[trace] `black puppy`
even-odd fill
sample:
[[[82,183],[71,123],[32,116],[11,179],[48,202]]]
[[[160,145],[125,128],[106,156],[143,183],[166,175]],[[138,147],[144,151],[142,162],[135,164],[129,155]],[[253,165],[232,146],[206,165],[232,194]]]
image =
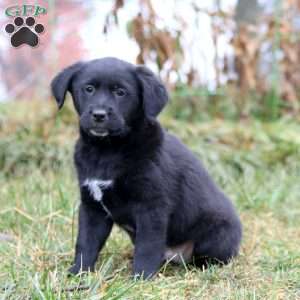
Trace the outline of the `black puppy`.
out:
[[[241,224],[230,201],[214,183],[197,158],[174,136],[168,133],[161,127],[156,118],[167,102],[168,98],[166,89],[151,71],[142,66],[136,66],[114,58],[105,58],[83,63],[77,63],[65,69],[55,77],[52,83],[52,91],[59,107],[63,106],[66,92],[70,90],[80,121],[80,136],[75,149],[75,161],[81,193],[81,202],[79,214],[79,231],[76,246],[75,263],[69,271],[76,274],[80,271],[93,270],[98,255],[110,233],[114,222],[126,230],[135,246],[133,268],[134,275],[141,275],[147,278],[156,273],[165,260],[170,259],[205,265],[209,262],[224,264],[237,255],[241,238]]]

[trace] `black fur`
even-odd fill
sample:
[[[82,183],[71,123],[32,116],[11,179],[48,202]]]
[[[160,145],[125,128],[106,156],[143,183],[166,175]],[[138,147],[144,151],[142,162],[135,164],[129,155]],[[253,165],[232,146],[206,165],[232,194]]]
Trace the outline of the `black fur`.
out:
[[[144,67],[132,65],[114,58],[106,58],[83,63],[78,63],[66,69],[56,76],[52,83],[52,90],[60,108],[63,104],[66,91],[70,90],[80,121],[80,137],[75,148],[75,161],[81,193],[81,202],[79,214],[79,231],[76,246],[75,262],[70,271],[77,274],[80,270],[93,270],[99,253],[110,233],[114,223],[125,229],[130,236],[135,246],[133,268],[133,275],[143,275],[146,279],[157,272],[164,260],[164,254],[167,247],[173,247],[191,240],[194,244],[193,261],[202,265],[208,262],[228,263],[231,258],[237,255],[242,233],[240,221],[230,201],[220,190],[209,176],[200,162],[176,137],[166,132],[155,119],[166,103],[168,98],[166,89],[151,71]],[[103,189],[102,203],[95,201],[91,192],[84,184],[86,179],[114,180],[112,186]],[[95,120],[93,116],[98,110],[103,110],[107,113],[104,120]],[[106,211],[102,204],[110,211],[110,216]]]

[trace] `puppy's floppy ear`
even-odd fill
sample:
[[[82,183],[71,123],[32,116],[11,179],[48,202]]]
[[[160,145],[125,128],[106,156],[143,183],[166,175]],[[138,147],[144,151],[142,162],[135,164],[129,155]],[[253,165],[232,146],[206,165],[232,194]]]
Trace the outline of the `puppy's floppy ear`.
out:
[[[147,68],[143,66],[137,66],[136,71],[137,77],[141,85],[142,90],[143,106],[144,112],[146,117],[155,118],[161,111],[166,104],[168,100],[168,94],[166,89],[161,81],[156,77],[154,73]]]
[[[78,62],[66,68],[56,75],[54,79],[53,79],[51,83],[51,87],[52,93],[55,98],[58,105],[59,109],[61,109],[64,103],[67,91],[70,91],[71,82],[74,75],[81,69],[84,64],[85,63],[79,62]]]

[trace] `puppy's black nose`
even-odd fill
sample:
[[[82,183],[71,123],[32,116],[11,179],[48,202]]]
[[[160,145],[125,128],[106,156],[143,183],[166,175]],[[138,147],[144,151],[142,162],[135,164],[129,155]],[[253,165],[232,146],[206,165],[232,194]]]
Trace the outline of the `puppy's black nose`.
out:
[[[96,122],[100,122],[98,123],[105,121],[107,118],[107,112],[105,110],[101,109],[95,109],[97,110],[93,110],[92,113],[93,120]]]

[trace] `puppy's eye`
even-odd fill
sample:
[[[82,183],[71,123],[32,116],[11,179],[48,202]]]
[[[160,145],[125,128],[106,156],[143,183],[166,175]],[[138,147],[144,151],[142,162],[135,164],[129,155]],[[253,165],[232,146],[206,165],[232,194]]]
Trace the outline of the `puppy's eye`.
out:
[[[85,92],[89,94],[93,94],[95,90],[95,87],[92,85],[86,85],[84,88]]]
[[[123,88],[116,86],[114,87],[113,87],[112,91],[116,96],[121,97],[125,96],[126,94],[126,90]]]

